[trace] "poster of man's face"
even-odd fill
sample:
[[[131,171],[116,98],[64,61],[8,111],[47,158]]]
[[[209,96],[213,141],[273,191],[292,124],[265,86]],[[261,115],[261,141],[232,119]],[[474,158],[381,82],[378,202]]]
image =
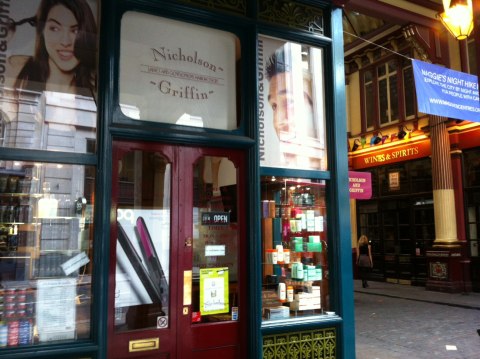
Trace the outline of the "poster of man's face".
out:
[[[260,158],[261,166],[287,168],[325,170],[326,166],[324,105],[323,86],[323,64],[322,51],[317,48],[265,37],[260,37],[258,42],[259,84],[259,102]]]

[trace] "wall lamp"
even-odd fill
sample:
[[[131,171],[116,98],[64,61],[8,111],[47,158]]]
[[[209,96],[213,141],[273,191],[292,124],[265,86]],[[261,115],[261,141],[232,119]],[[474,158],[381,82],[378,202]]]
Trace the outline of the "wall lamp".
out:
[[[377,135],[372,136],[370,143],[370,145],[376,145],[380,143],[380,141],[383,145],[384,143],[389,136],[387,135],[382,135],[382,133],[380,132],[378,132]]]
[[[404,139],[407,134],[408,133],[404,130],[408,130],[410,134],[412,130],[405,126],[400,126],[399,131],[397,135],[397,136],[400,140]]]
[[[438,14],[437,16],[450,33],[458,40],[464,40],[469,36],[473,29],[473,13],[472,0],[443,0],[444,12]]]
[[[361,144],[359,139],[355,139],[351,150],[353,152],[357,150]]]

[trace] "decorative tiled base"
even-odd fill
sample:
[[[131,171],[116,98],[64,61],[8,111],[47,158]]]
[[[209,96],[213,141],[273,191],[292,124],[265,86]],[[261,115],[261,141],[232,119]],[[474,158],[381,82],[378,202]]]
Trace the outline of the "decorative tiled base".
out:
[[[328,328],[317,330],[285,333],[272,335],[264,336],[263,341],[263,359],[331,359],[336,358],[336,333],[335,328]]]

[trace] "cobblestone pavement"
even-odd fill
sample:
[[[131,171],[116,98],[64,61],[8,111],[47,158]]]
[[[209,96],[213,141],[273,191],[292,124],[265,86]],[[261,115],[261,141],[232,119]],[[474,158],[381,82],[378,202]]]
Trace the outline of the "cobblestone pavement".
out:
[[[480,359],[480,334],[476,331],[480,329],[480,293],[460,294],[452,294],[427,291],[422,287],[416,287],[378,282],[369,282],[370,287],[365,289],[361,288],[361,283],[355,280],[355,293],[356,359],[363,359],[455,359],[459,358],[468,359]]]

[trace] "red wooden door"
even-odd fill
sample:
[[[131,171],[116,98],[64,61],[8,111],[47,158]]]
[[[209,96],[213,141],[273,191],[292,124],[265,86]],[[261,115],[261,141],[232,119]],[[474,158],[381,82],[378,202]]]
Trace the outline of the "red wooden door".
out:
[[[173,146],[139,142],[115,142],[113,163],[109,292],[109,358],[199,358],[217,356],[223,358],[243,358],[245,347],[239,344],[245,342],[245,318],[240,315],[245,307],[245,259],[244,204],[241,200],[244,189],[244,156],[241,151]]]

